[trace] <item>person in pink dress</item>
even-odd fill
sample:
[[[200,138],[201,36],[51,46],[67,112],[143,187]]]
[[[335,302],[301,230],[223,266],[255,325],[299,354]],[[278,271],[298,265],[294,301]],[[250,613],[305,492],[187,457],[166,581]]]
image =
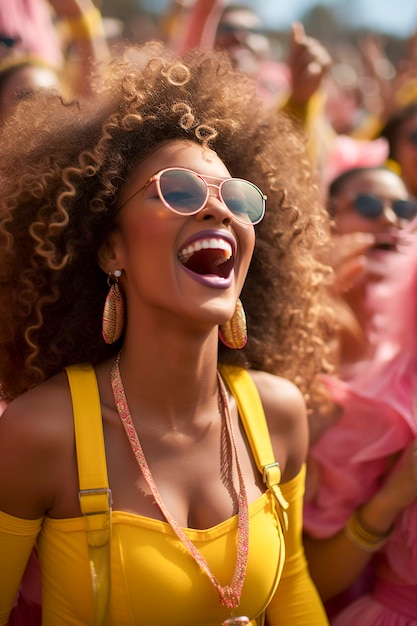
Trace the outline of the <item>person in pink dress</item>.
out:
[[[310,477],[315,484],[305,505],[305,546],[312,576],[324,600],[330,600],[355,583],[360,597],[352,601],[333,617],[332,626],[417,626],[417,420],[416,409],[417,387],[417,242],[414,237],[403,254],[391,256],[388,282],[370,292],[379,307],[384,329],[373,357],[366,368],[348,382],[328,377],[326,381],[333,398],[343,409],[342,417],[324,432],[310,450]],[[408,227],[412,236],[415,229],[415,219]],[[367,573],[366,582],[360,575]]]

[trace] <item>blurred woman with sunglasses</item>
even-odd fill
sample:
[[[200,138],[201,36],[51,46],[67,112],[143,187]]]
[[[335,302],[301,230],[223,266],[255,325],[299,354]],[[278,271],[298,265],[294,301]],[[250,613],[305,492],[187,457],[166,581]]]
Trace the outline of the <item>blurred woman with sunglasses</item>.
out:
[[[392,255],[400,252],[410,237],[408,226],[417,215],[417,202],[408,192],[402,179],[390,169],[382,165],[378,166],[353,168],[344,172],[331,183],[328,190],[328,209],[334,223],[332,263],[335,270],[335,283],[334,290],[341,303],[346,325],[340,346],[340,376],[344,379],[350,379],[360,371],[362,362],[372,356],[376,340],[374,301],[368,296],[369,286],[382,282],[386,275],[387,263]]]
[[[333,246],[334,285],[341,337],[338,371],[339,377],[323,379],[335,404],[333,425],[316,414],[312,416],[312,443],[309,454],[306,499],[304,513],[305,544],[309,565],[333,625],[394,626],[417,623],[408,619],[417,615],[411,609],[416,590],[407,586],[413,579],[406,571],[410,564],[405,561],[390,533],[393,523],[401,525],[408,515],[407,507],[416,495],[412,477],[417,468],[413,460],[413,429],[391,407],[404,401],[395,385],[392,337],[398,321],[385,313],[390,301],[399,297],[401,283],[408,280],[406,274],[410,248],[416,247],[414,219],[417,214],[417,204],[409,194],[402,179],[390,169],[381,166],[349,169],[331,183],[328,198],[328,209],[334,221]],[[397,316],[409,313],[401,312],[404,300],[397,308]],[[396,580],[391,588],[384,583]],[[404,460],[397,462],[404,451]],[[357,604],[353,601],[367,596]]]
[[[219,625],[323,625],[328,622],[308,574],[301,544],[301,513],[308,431],[304,398],[314,393],[316,373],[325,370],[329,315],[321,290],[329,269],[317,261],[328,224],[310,176],[303,138],[287,118],[262,108],[248,79],[233,70],[226,58],[192,52],[179,62],[151,43],[143,49],[130,50],[107,69],[108,82],[97,104],[81,100],[68,105],[45,95],[22,107],[12,125],[6,123],[3,144],[0,234],[0,375],[3,395],[10,403],[0,421],[0,623],[5,624],[28,556],[36,540],[42,571],[44,625],[78,624]],[[270,433],[262,427],[264,412]]]
[[[315,474],[317,488],[305,505],[304,526],[306,533],[305,544],[311,573],[324,600],[333,599],[327,606],[332,612],[331,626],[417,626],[417,419],[416,415],[417,367],[416,301],[417,287],[417,241],[415,237],[402,254],[391,255],[387,262],[384,290],[371,286],[381,324],[375,353],[354,379],[347,382],[328,377],[327,386],[343,412],[338,422],[326,430],[310,451],[309,470]]]
[[[381,165],[356,167],[346,170],[329,184],[327,196],[327,206],[332,222],[331,244],[327,258],[334,271],[331,287],[334,308],[338,322],[338,338],[334,357],[338,376],[343,380],[350,380],[360,375],[372,357],[376,348],[381,327],[379,319],[377,299],[371,295],[376,289],[384,291],[386,272],[390,258],[404,251],[414,237],[414,219],[417,214],[417,202],[408,192],[401,178],[389,168]],[[331,410],[326,404],[324,412],[320,403],[310,414],[310,440],[313,444],[321,435],[323,431],[339,417],[339,409]]]

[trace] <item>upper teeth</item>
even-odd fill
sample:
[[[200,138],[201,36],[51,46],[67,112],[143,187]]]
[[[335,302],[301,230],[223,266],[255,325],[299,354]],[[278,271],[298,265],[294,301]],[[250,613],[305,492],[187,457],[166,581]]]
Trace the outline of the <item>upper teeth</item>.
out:
[[[214,263],[220,264],[231,258],[232,254],[232,248],[230,244],[223,239],[210,238],[208,239],[201,239],[180,250],[178,257],[182,263],[186,263],[194,253],[204,249],[221,249],[224,253],[224,258],[219,259]]]

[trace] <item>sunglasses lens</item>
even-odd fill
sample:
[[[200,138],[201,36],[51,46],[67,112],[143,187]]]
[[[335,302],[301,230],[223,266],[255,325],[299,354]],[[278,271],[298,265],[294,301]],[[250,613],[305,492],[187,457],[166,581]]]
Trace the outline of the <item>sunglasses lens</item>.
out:
[[[171,169],[163,172],[160,177],[159,182],[161,194],[166,203],[177,212],[185,215],[195,213],[204,206],[208,195],[208,191],[204,181],[194,174],[195,173],[179,169]]]
[[[265,35],[265,30],[260,27],[247,27],[235,24],[225,22],[220,24],[217,31],[217,35],[234,35],[239,33],[243,33],[261,35]]]
[[[393,209],[395,213],[400,219],[411,220],[417,215],[417,205],[415,202],[407,200],[397,200],[393,202]]]
[[[221,196],[223,201],[238,221],[249,224],[255,224],[261,221],[263,217],[265,209],[265,201],[261,190],[256,186],[248,181],[241,179],[231,179],[224,181],[221,185]]]
[[[354,199],[354,204],[355,208],[360,215],[365,218],[372,219],[379,217],[383,211],[383,203],[380,198],[371,195],[365,194],[360,194]]]

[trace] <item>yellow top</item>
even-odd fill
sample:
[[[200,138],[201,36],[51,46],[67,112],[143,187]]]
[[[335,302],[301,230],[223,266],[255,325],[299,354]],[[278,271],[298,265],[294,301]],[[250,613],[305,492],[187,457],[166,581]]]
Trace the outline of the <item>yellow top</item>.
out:
[[[122,511],[114,511],[112,515],[110,603],[107,624],[113,626],[143,625],[150,626],[219,626],[231,613],[220,605],[218,594],[209,579],[201,571],[167,523]],[[262,625],[266,608],[269,626],[291,625],[296,626],[324,626],[328,624],[324,611],[309,577],[301,543],[302,505],[305,468],[293,480],[281,486],[283,496],[288,501],[288,531],[284,535],[281,527],[278,502],[269,490],[249,506],[249,531],[250,543],[247,573],[238,614],[250,616],[253,625]],[[5,624],[28,557],[37,537],[37,544],[42,573],[42,594],[43,626],[83,626],[94,623],[94,606],[84,518],[24,520],[0,512],[0,625]],[[221,583],[226,585],[232,578],[236,555],[237,516],[206,530],[183,529],[187,535],[205,557],[211,569]]]

